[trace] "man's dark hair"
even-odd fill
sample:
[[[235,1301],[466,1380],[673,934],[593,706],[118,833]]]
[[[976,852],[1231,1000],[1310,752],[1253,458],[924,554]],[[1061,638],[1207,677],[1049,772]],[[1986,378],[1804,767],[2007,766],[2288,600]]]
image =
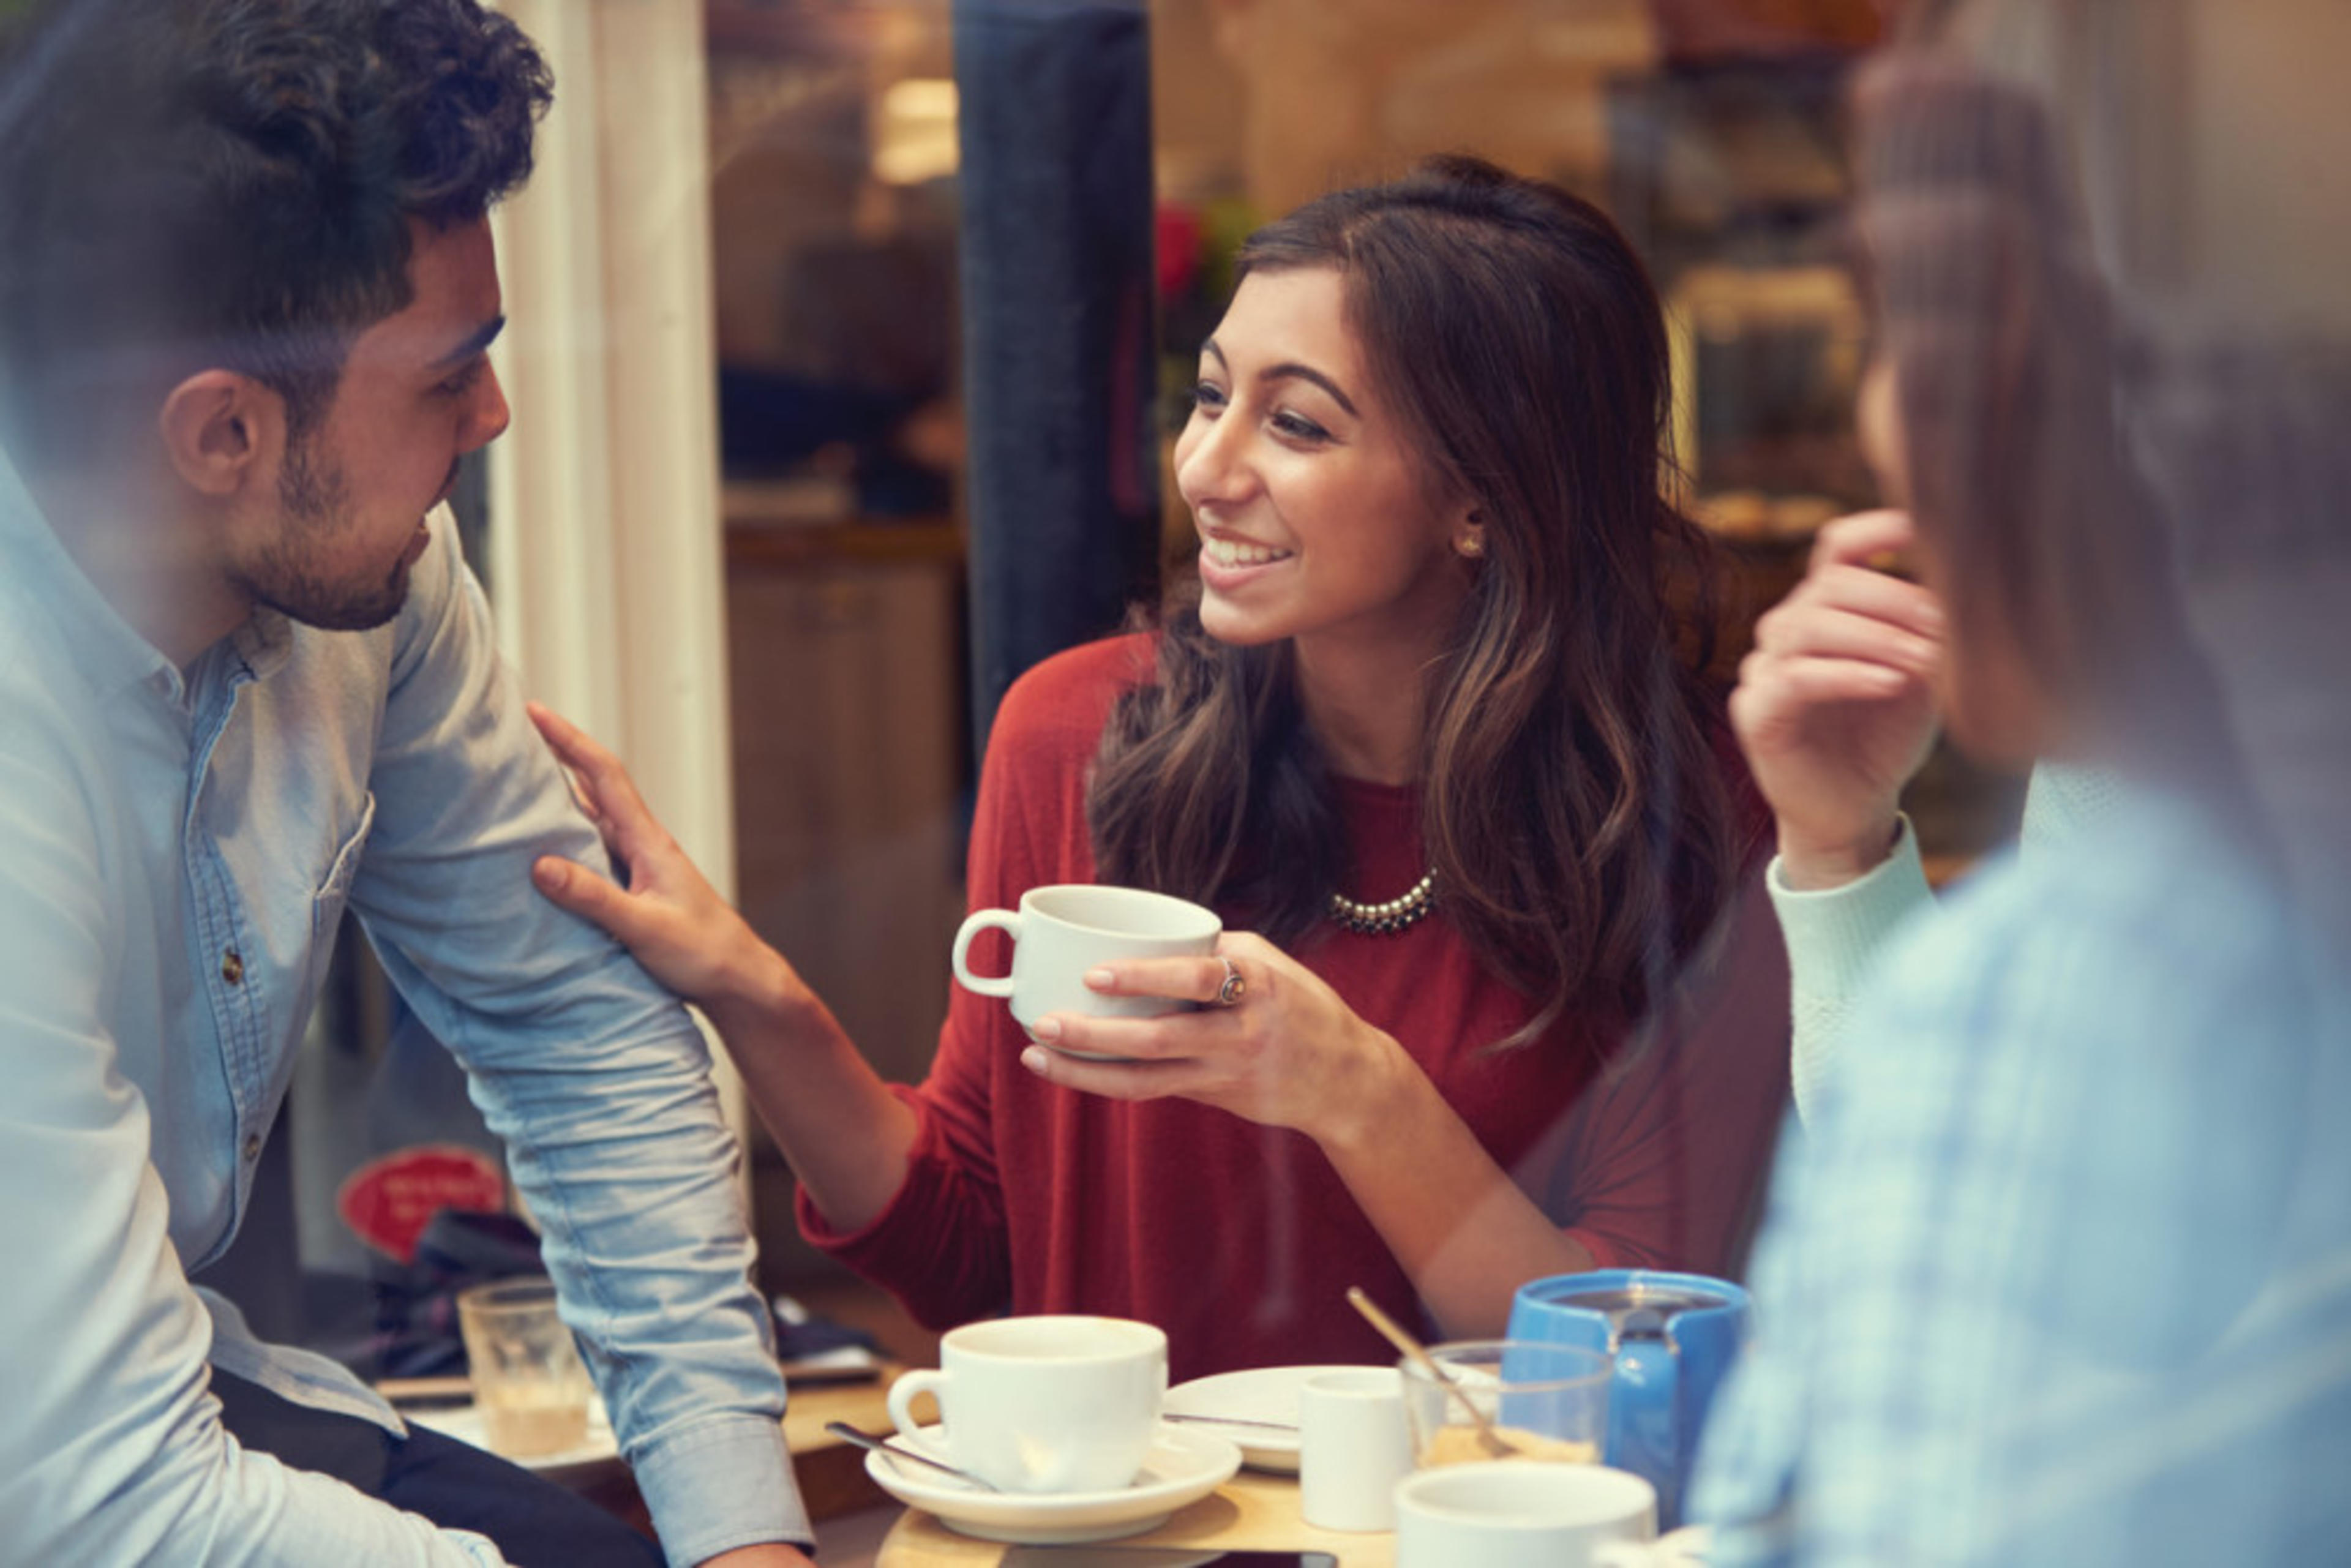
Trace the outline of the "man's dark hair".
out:
[[[469,0],[52,0],[0,32],[0,360],[22,415],[47,423],[133,375],[139,387],[214,365],[247,372],[282,394],[297,437],[322,418],[358,333],[411,302],[409,219],[444,229],[475,221],[529,175],[536,122],[552,100],[551,75],[534,46],[512,22]]]

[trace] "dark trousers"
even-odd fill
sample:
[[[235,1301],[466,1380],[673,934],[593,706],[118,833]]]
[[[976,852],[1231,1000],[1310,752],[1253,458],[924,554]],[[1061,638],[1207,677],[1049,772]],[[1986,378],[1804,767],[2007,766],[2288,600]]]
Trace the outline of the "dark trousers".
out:
[[[214,1371],[212,1386],[223,1404],[225,1427],[246,1448],[270,1454],[291,1467],[332,1476],[387,1503],[447,1527],[472,1531],[491,1540],[517,1568],[664,1568],[660,1549],[613,1516],[507,1460],[413,1424],[404,1441],[365,1420],[302,1407],[252,1384]]]

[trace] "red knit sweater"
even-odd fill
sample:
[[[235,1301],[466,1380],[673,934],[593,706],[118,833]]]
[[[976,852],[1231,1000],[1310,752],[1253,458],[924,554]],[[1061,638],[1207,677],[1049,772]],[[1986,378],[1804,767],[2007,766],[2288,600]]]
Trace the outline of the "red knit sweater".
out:
[[[1143,1319],[1167,1329],[1176,1379],[1254,1365],[1393,1359],[1343,1297],[1356,1283],[1407,1322],[1422,1316],[1406,1277],[1311,1139],[1182,1100],[1128,1104],[1045,1084],[1018,1063],[1026,1039],[1004,1004],[956,988],[933,1070],[921,1088],[893,1086],[921,1119],[909,1179],[881,1216],[857,1233],[835,1233],[803,1193],[799,1214],[807,1237],[893,1291],[920,1322],[940,1328],[1001,1311],[1093,1312]],[[1526,999],[1481,968],[1441,912],[1400,934],[1357,936],[1330,926],[1294,952],[1364,1018],[1402,1041],[1489,1152],[1604,1266],[1726,1269],[1744,1235],[1784,1100],[1788,1055],[1785,967],[1767,905],[1746,898],[1719,977],[1687,1011],[1691,1020],[1612,1069],[1596,1069],[1593,1036],[1615,1023],[1573,1016],[1530,1047],[1489,1053],[1530,1015]],[[970,905],[1013,907],[1029,886],[1094,879],[1083,804],[1087,774],[1113,700],[1152,673],[1151,640],[1128,636],[1069,651],[1033,669],[1008,692],[992,730],[969,853]],[[1353,858],[1348,892],[1368,901],[1396,895],[1425,870],[1416,799],[1411,789],[1342,780],[1340,800]],[[1006,960],[992,936],[975,945],[974,968],[1001,973]]]

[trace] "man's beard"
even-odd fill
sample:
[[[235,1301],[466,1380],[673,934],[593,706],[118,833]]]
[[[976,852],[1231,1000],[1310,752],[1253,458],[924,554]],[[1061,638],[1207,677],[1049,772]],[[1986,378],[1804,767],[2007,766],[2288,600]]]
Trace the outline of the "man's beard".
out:
[[[337,534],[351,528],[347,477],[339,465],[314,465],[312,443],[307,439],[291,444],[279,483],[279,501],[284,525],[278,541],[264,554],[244,586],[254,602],[277,611],[298,622],[329,631],[366,631],[386,624],[397,615],[408,595],[410,570],[404,550],[384,579],[371,583],[334,581],[318,575],[315,563]]]

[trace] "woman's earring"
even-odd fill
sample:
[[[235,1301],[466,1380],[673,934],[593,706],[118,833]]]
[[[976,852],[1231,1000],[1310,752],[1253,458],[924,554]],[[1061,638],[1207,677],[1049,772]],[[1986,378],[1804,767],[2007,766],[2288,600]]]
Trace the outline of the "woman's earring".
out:
[[[1482,557],[1485,551],[1485,541],[1482,529],[1472,528],[1464,530],[1454,538],[1453,547],[1458,554],[1463,558],[1474,559]]]

